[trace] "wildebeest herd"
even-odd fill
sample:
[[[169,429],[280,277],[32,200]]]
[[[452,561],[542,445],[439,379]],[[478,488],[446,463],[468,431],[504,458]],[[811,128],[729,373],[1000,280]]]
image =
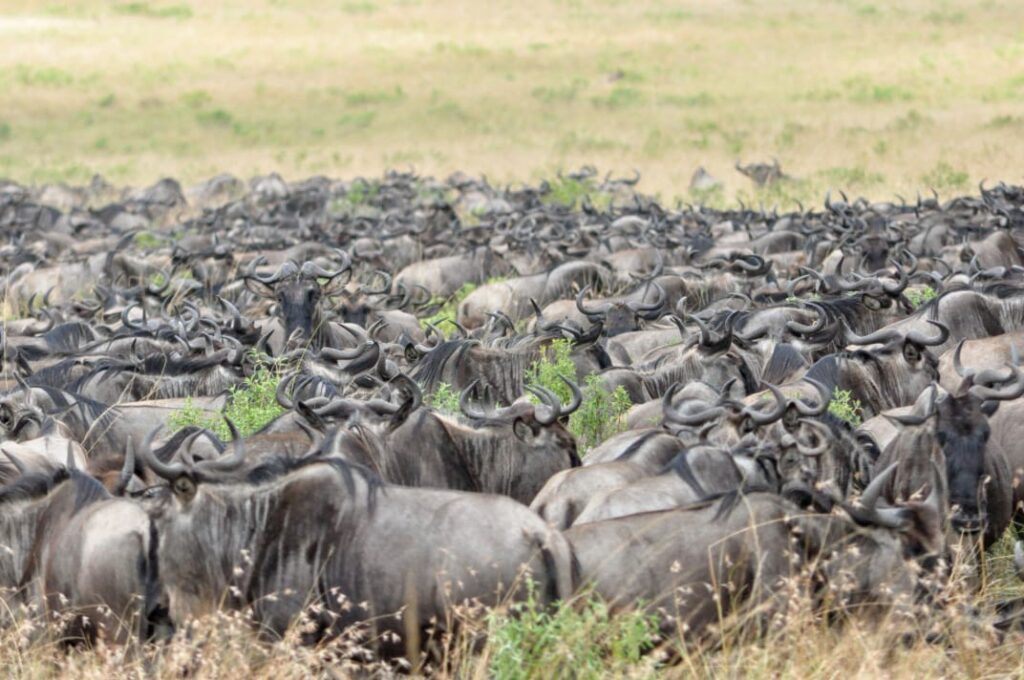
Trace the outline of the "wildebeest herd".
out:
[[[5,626],[27,609],[61,614],[68,644],[156,642],[181,633],[191,620],[217,610],[244,610],[270,639],[302,621],[302,641],[315,645],[357,627],[376,653],[393,656],[451,631],[451,607],[470,601],[487,607],[535,596],[544,605],[592,591],[619,610],[641,607],[656,617],[666,638],[706,641],[730,616],[756,632],[779,621],[799,575],[808,603],[824,612],[881,615],[943,608],[940,591],[953,563],[1015,530],[1024,489],[1024,376],[1017,366],[1024,333],[1024,188],[999,184],[970,197],[884,202],[827,198],[823,210],[668,208],[636,191],[636,180],[583,172],[561,179],[591,188],[572,207],[553,200],[551,185],[500,188],[459,174],[441,182],[395,171],[374,182],[219,177],[185,191],[174,180],[120,193],[97,179],[91,186],[30,188],[0,181],[4,312],[0,409],[0,578]],[[276,397],[282,412],[258,431],[221,438],[206,428],[171,426],[185,406],[215,414],[267,365],[280,377]],[[586,399],[580,384],[594,375],[608,392],[622,388],[633,404],[622,430],[581,455],[567,421]],[[554,341],[569,342],[575,372],[556,387],[529,383],[528,373]],[[459,414],[432,407],[430,396],[444,384],[459,394]],[[454,319],[425,322],[466,285]],[[973,608],[980,625],[1007,622]]]

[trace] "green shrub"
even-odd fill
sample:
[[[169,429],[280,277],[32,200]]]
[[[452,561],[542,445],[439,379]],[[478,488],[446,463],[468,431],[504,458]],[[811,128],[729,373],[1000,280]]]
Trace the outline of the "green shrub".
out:
[[[509,606],[509,612],[492,611],[488,617],[488,649],[491,654],[489,666],[490,675],[501,680],[570,677],[578,680],[635,674],[642,655],[653,647],[658,626],[654,616],[638,611],[611,613],[607,604],[595,596],[583,598],[576,602],[562,602],[552,609],[536,602],[534,586],[531,581],[527,601]]]
[[[581,456],[595,446],[626,429],[625,415],[633,404],[622,385],[610,393],[602,387],[600,377],[596,375],[588,375],[582,390],[583,401],[579,409],[570,416],[568,429],[576,438],[579,452]]]
[[[434,305],[440,305],[433,314],[420,320],[421,327],[426,329],[430,323],[438,327],[447,338],[455,328],[452,324],[443,322],[456,320],[458,307],[465,298],[477,288],[477,284],[468,282],[460,287],[455,293],[446,300],[439,298],[435,298],[430,302]]]
[[[460,411],[460,393],[449,384],[442,382],[436,388],[432,394],[428,395],[424,400],[427,405],[444,414],[451,415],[457,415]]]
[[[569,387],[562,379],[576,380],[576,369],[571,357],[572,343],[569,339],[554,339],[548,346],[541,348],[541,356],[539,360],[531,364],[526,374],[526,383],[532,386],[545,388],[557,395],[564,405],[572,400],[572,393]],[[530,399],[536,401],[535,397]]]
[[[563,176],[548,182],[548,189],[542,198],[545,203],[563,206],[572,209],[578,209],[588,198],[594,209],[605,210],[610,206],[611,196],[598,190],[593,180],[589,178],[581,179],[575,179]]]
[[[262,429],[265,425],[284,413],[284,409],[277,402],[276,391],[282,375],[266,362],[258,362],[253,374],[245,379],[241,385],[230,388],[228,402],[223,411],[223,415],[234,423],[242,436],[248,436]],[[169,428],[173,433],[189,425],[209,429],[224,441],[230,440],[230,432],[223,418],[210,415],[200,409],[188,398],[183,408],[172,415],[168,422]]]
[[[923,287],[921,288],[908,288],[904,294],[907,299],[915,309],[935,299],[938,296],[936,290],[930,287]]]
[[[832,398],[829,404],[828,412],[836,417],[845,421],[853,427],[859,427],[862,423],[862,407],[860,401],[852,397],[851,391],[847,390],[842,390],[837,387],[833,391]]]
[[[162,243],[161,239],[152,233],[142,231],[144,232],[138,232],[133,239],[136,246],[144,250],[150,250],[158,248]]]
[[[579,409],[569,417],[568,428],[575,438],[581,455],[606,439],[622,431],[625,427],[624,415],[633,404],[624,388],[620,386],[610,393],[602,387],[600,376],[588,375],[581,390],[583,399]],[[530,366],[526,375],[526,384],[548,389],[558,396],[564,405],[572,401],[572,391],[563,379],[576,380],[576,369],[571,357],[572,341],[565,339],[557,339],[541,350],[541,358]],[[529,398],[535,403],[539,401],[534,395]]]

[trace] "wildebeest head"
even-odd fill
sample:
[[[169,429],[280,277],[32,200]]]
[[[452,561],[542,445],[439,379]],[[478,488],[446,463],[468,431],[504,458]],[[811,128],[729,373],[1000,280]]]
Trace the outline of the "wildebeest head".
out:
[[[988,417],[994,414],[1001,400],[1014,399],[1024,394],[1024,376],[1014,366],[1006,370],[985,370],[967,374],[959,390],[936,401],[935,409],[935,434],[945,454],[950,500],[954,510],[951,520],[954,528],[962,532],[988,531],[990,523],[994,525],[994,531],[1000,533],[1006,522],[1005,512],[998,501],[990,502],[990,495],[997,494],[991,485],[1000,485],[1000,454],[989,450],[988,443],[991,433]],[[1003,387],[997,388],[990,386],[999,383],[1006,383]]]
[[[387,295],[390,291],[392,277],[386,272],[378,270],[377,274],[383,279],[382,285],[375,289],[368,286],[360,285],[353,291],[346,289],[343,293],[344,299],[338,310],[342,319],[346,322],[358,325],[364,328],[369,326],[369,319],[375,308],[370,298],[375,295]]]
[[[250,292],[268,299],[276,300],[278,313],[284,322],[286,338],[297,331],[311,340],[323,324],[321,301],[324,297],[336,294],[346,282],[351,271],[349,258],[345,255],[343,265],[337,270],[329,271],[311,262],[304,263],[301,268],[293,261],[288,261],[273,275],[263,278],[253,275],[245,278],[246,285]]]
[[[576,305],[579,311],[587,317],[592,323],[602,322],[605,334],[609,337],[640,329],[640,320],[652,320],[658,318],[664,308],[666,295],[664,289],[656,283],[651,283],[652,288],[655,292],[655,299],[649,302],[623,299],[617,299],[605,302],[598,306],[588,308],[583,299],[591,286],[584,287],[578,294],[576,298]]]
[[[866,418],[885,410],[913,403],[938,377],[938,361],[927,348],[945,343],[949,336],[949,329],[941,322],[929,320],[940,330],[936,337],[928,337],[916,331],[911,331],[905,335],[898,330],[885,328],[866,336],[858,336],[846,329],[846,343],[859,348],[823,357],[806,375],[830,387],[838,387],[852,391],[855,398],[861,402]]]
[[[573,394],[569,405],[563,405],[556,394],[543,387],[527,386],[526,389],[540,399],[541,403],[536,405],[523,402],[517,402],[508,407],[486,412],[472,404],[471,396],[478,384],[474,381],[460,394],[460,409],[465,416],[485,426],[511,427],[512,433],[521,443],[540,450],[568,450],[574,462],[578,464],[575,439],[558,420],[576,411],[582,403],[582,394],[577,384],[560,376]]]

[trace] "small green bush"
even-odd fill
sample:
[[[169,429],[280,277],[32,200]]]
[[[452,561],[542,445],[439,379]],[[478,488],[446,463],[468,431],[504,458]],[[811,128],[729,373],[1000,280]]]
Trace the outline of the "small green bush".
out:
[[[515,680],[540,677],[585,679],[634,675],[644,653],[654,647],[658,627],[655,617],[637,610],[612,614],[607,604],[595,596],[585,597],[576,602],[561,602],[554,609],[536,602],[532,581],[527,600],[510,606],[508,612],[492,611],[488,617],[488,648],[491,653],[489,668],[491,676],[503,680]]]
[[[611,196],[598,190],[593,180],[589,178],[578,180],[564,176],[548,182],[548,190],[541,199],[546,203],[563,206],[572,209],[578,209],[588,198],[594,209],[605,210],[610,206]]]
[[[579,454],[582,455],[608,438],[626,430],[625,415],[633,404],[622,385],[610,393],[602,387],[600,377],[596,375],[588,375],[582,390],[583,401],[579,409],[570,416],[568,429],[576,437]]]
[[[435,312],[428,317],[420,319],[420,324],[422,328],[426,329],[430,323],[436,326],[448,337],[455,328],[452,324],[443,322],[456,320],[458,307],[465,298],[477,288],[477,284],[466,282],[453,295],[446,300],[439,298],[432,299],[432,304],[441,306]]]
[[[428,395],[425,399],[427,405],[444,414],[451,415],[457,415],[460,411],[460,394],[448,383],[441,382],[436,388],[432,394]]]
[[[602,387],[600,376],[588,375],[581,390],[583,398],[579,409],[569,417],[568,428],[575,438],[581,455],[609,437],[619,433],[625,428],[625,414],[633,404],[624,388],[620,386],[610,393]],[[571,357],[572,341],[565,339],[557,339],[541,350],[541,358],[530,366],[525,377],[528,385],[546,388],[558,396],[564,405],[572,400],[572,391],[562,378],[575,381],[576,369]],[[532,394],[530,400],[536,404],[539,400]]]
[[[562,379],[576,380],[576,369],[571,357],[572,343],[569,339],[554,339],[547,347],[542,347],[540,359],[532,363],[526,374],[526,383],[532,386],[545,388],[557,395],[564,405],[572,400],[572,392]]]
[[[910,288],[906,290],[904,294],[907,299],[915,309],[935,299],[938,296],[936,290],[930,287],[925,287],[921,288]]]
[[[842,390],[837,387],[833,391],[832,398],[829,404],[828,412],[834,416],[849,423],[853,427],[859,427],[862,423],[862,407],[860,401],[852,397],[851,391],[847,390]]]
[[[248,436],[262,429],[265,425],[284,413],[284,409],[277,402],[276,391],[282,375],[267,363],[258,363],[253,374],[244,380],[242,384],[231,388],[228,402],[222,414],[234,423],[242,436]],[[183,408],[172,415],[168,422],[169,428],[173,433],[188,426],[195,426],[211,430],[224,441],[230,440],[230,432],[223,418],[212,416],[195,406],[189,397]]]
[[[152,233],[143,231],[136,234],[133,240],[136,246],[144,250],[150,250],[158,248],[162,243],[161,239]]]

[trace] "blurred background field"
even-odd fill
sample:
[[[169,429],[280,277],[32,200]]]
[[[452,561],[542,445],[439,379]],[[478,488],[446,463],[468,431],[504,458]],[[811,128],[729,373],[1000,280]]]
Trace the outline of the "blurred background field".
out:
[[[487,3],[464,0],[218,0],[56,1],[0,0],[0,175],[24,182],[86,182],[97,171],[114,183],[144,184],[166,175],[191,182],[225,171],[244,177],[276,170],[289,180],[317,174],[346,177],[377,175],[391,167],[444,176],[456,170],[502,182],[533,180],[586,163],[618,173],[642,172],[641,189],[668,200],[689,198],[689,178],[701,164],[725,186],[703,198],[712,202],[742,198],[819,200],[829,186],[883,199],[932,187],[944,194],[969,190],[981,178],[1021,182],[1024,156],[1024,3],[1019,0],[735,0],[676,2],[664,0],[529,0]],[[774,158],[792,178],[759,196],[732,163]]]

